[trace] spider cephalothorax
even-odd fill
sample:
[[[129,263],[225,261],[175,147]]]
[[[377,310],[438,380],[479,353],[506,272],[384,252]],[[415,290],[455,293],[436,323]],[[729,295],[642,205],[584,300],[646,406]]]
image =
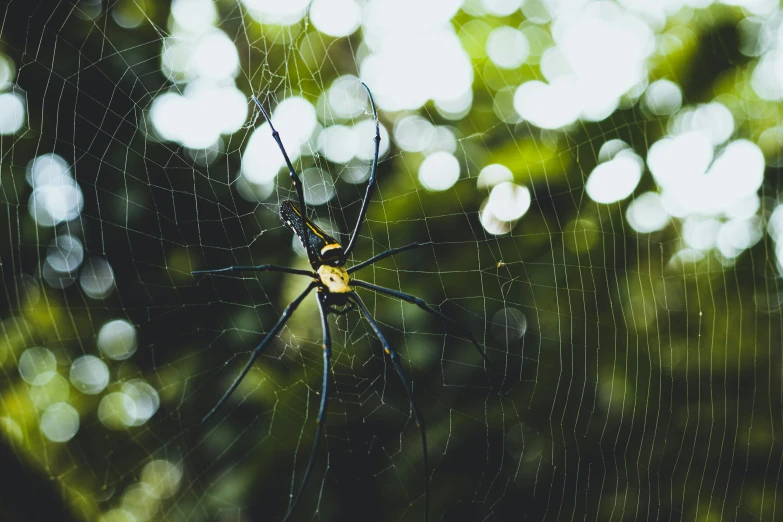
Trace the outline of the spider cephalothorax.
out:
[[[350,283],[350,278],[346,269],[340,266],[336,267],[328,265],[321,265],[316,272],[318,275],[321,283],[330,294],[347,294],[351,292]]]
[[[326,233],[307,217],[302,184],[268,115],[256,98],[252,98],[272,128],[272,133],[283,155],[297,194],[298,204],[286,199],[280,205],[280,216],[283,223],[296,234],[305,248],[313,272],[275,265],[235,266],[219,269],[196,271],[192,274],[240,271],[273,271],[310,277],[311,281],[305,290],[288,305],[277,322],[254,350],[246,364],[231,386],[204,419],[210,418],[232,394],[267,345],[281,330],[294,311],[311,291],[316,288],[322,324],[324,367],[320,407],[316,422],[316,433],[310,457],[300,487],[284,519],[288,520],[297,505],[311,473],[326,411],[331,354],[331,340],[328,322],[328,314],[342,314],[358,308],[381,342],[385,353],[389,356],[409,398],[415,422],[420,430],[423,452],[424,482],[424,521],[428,519],[428,505],[429,499],[427,445],[426,432],[410,385],[401,366],[397,353],[390,345],[354,288],[359,287],[397,298],[413,304],[452,325],[471,341],[489,368],[490,364],[483,349],[471,332],[459,323],[431,307],[418,297],[351,278],[350,274],[376,262],[401,252],[423,246],[430,243],[415,243],[386,251],[346,269],[344,266],[354,246],[375,186],[375,177],[379,152],[380,136],[377,112],[369,88],[363,83],[369,97],[375,121],[374,154],[370,177],[357,222],[347,247],[343,248],[337,240]]]

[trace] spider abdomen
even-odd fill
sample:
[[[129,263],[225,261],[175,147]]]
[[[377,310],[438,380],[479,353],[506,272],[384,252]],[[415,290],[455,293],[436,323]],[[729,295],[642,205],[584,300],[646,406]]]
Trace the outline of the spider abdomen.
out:
[[[285,226],[295,233],[306,250],[312,266],[316,268],[317,264],[327,263],[333,265],[342,265],[344,261],[344,249],[337,240],[325,232],[311,220],[305,216],[303,217],[297,204],[289,200],[284,200],[280,206],[280,217]],[[308,232],[305,236],[305,226]]]

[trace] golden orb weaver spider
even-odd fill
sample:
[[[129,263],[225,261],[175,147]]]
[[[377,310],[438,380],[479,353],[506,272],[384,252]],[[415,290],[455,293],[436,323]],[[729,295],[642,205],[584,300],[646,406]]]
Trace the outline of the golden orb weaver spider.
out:
[[[415,243],[388,250],[346,269],[344,266],[355,244],[375,187],[380,139],[378,115],[370,89],[362,82],[370,101],[375,122],[374,154],[370,176],[357,222],[346,248],[307,217],[302,183],[290,160],[279,135],[267,113],[256,97],[252,98],[271,127],[273,136],[282,153],[297,194],[298,205],[288,199],[280,204],[280,217],[285,226],[295,233],[305,249],[313,272],[275,265],[241,266],[194,271],[190,274],[209,274],[238,271],[271,271],[310,277],[312,281],[303,292],[288,305],[274,326],[253,351],[244,367],[233,383],[203,420],[205,422],[214,415],[236,389],[267,345],[282,329],[295,310],[312,290],[317,288],[317,300],[319,304],[323,334],[323,379],[320,406],[316,422],[316,433],[303,479],[283,521],[287,522],[293,513],[306,486],[313,467],[326,411],[331,354],[331,340],[328,322],[328,313],[343,314],[357,306],[382,344],[384,351],[390,358],[408,396],[416,424],[420,430],[423,454],[424,482],[424,521],[428,521],[429,493],[429,476],[426,432],[411,387],[400,363],[397,352],[390,346],[378,325],[353,287],[359,287],[409,302],[459,329],[472,343],[491,371],[491,365],[483,348],[468,329],[415,296],[351,278],[350,274],[381,260],[399,253],[427,245],[432,243]],[[335,306],[344,307],[338,311]]]

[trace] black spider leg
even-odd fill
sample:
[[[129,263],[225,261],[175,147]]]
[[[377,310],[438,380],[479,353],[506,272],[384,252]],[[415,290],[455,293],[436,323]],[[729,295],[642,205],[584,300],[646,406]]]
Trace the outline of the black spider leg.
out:
[[[268,265],[250,266],[233,266],[217,269],[209,269],[192,271],[190,275],[207,274],[238,271],[261,271],[280,272],[311,277],[316,277],[316,273],[309,271],[301,270],[275,265]]]
[[[288,305],[277,322],[252,353],[248,361],[229,389],[224,394],[218,402],[202,420],[203,423],[210,419],[232,394],[236,389],[249,371],[255,361],[261,354],[268,342],[276,336],[296,309],[310,292],[318,283],[314,280],[308,286],[297,298]]]
[[[351,267],[347,271],[349,274],[359,270],[378,261],[405,251],[429,245],[432,245],[432,242],[420,243],[417,242],[401,247],[390,249],[375,256],[365,261]]]
[[[343,261],[349,257],[350,253],[354,246],[359,234],[360,229],[365,217],[375,187],[376,175],[379,153],[379,147],[381,139],[379,129],[379,125],[377,112],[371,92],[368,86],[362,82],[362,86],[366,89],[369,97],[375,122],[374,152],[374,156],[370,175],[364,198],[357,222],[348,245],[343,254]]]
[[[301,483],[298,491],[287,513],[282,522],[287,522],[293,513],[300,500],[309,478],[314,464],[315,458],[323,427],[328,397],[328,378],[330,370],[331,348],[331,339],[328,321],[329,311],[319,292],[318,298],[323,334],[323,380],[319,413],[316,422],[316,432],[311,451],[310,457]]]
[[[289,171],[292,182],[294,185],[297,195],[301,214],[300,218],[302,234],[302,244],[305,245],[308,255],[309,260],[313,265],[315,260],[311,257],[308,237],[308,228],[305,223],[305,219],[307,215],[307,208],[304,201],[303,188],[302,182],[296,173],[282,142],[278,132],[273,125],[271,119],[263,107],[255,96],[250,96],[261,111],[272,130],[272,134],[281,151]]]
[[[421,299],[412,295],[379,286],[366,282],[354,279],[349,283],[352,285],[365,288],[380,293],[391,296],[416,305],[420,308],[438,317],[445,322],[452,325],[462,332],[462,334],[469,339],[483,359],[492,375],[495,376],[500,375],[495,372],[493,367],[480,344],[470,331],[457,321],[447,316],[429,305]],[[497,385],[498,389],[502,391],[502,386]]]
[[[363,315],[377,335],[383,346],[385,353],[388,354],[401,381],[409,399],[413,412],[415,422],[420,431],[422,443],[423,455],[424,477],[424,489],[425,503],[424,522],[428,521],[429,491],[429,471],[427,451],[427,443],[425,426],[420,416],[417,404],[410,385],[401,366],[397,352],[392,349],[379,327],[356,292],[352,291],[350,294],[355,301]]]

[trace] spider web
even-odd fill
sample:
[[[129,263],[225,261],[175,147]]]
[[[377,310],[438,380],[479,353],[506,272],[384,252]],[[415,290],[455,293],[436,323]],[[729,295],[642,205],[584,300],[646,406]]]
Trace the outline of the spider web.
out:
[[[296,195],[268,126],[249,99],[254,94],[271,115],[305,185],[311,218],[346,245],[358,216],[372,159],[373,116],[359,78],[371,86],[383,129],[378,185],[350,264],[415,241],[431,243],[361,270],[357,278],[421,297],[471,330],[486,348],[494,373],[462,336],[413,305],[365,291],[359,292],[402,360],[427,428],[431,520],[569,520],[776,519],[781,446],[780,270],[775,243],[781,230],[777,175],[781,163],[781,13],[776,2],[573,2],[470,0],[463,4],[399,2],[290,3],[180,0],[169,6],[148,1],[9,3],[0,25],[0,271],[3,280],[0,347],[0,423],[3,450],[33,472],[4,473],[2,515],[31,517],[42,508],[60,519],[116,521],[282,519],[298,490],[313,441],[322,381],[322,335],[315,298],[307,298],[222,409],[207,423],[200,422],[232,382],[253,349],[307,282],[304,277],[266,272],[192,277],[191,270],[270,263],[307,269],[305,252],[278,219],[279,203]],[[293,518],[325,520],[421,520],[424,507],[422,447],[405,391],[373,332],[356,311],[330,318],[333,346],[328,410],[313,473]],[[13,488],[40,490],[52,500],[33,506]],[[490,388],[493,381],[503,381],[503,397]]]

